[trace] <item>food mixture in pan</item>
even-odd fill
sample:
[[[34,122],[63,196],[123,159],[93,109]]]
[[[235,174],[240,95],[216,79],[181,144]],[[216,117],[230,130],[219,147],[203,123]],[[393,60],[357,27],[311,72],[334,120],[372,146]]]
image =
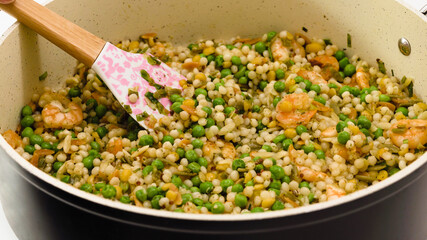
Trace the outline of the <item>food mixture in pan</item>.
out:
[[[76,74],[66,80],[66,86],[57,91],[47,88],[41,93],[35,93],[21,112],[22,119],[16,131],[8,130],[2,134],[12,147],[24,158],[46,173],[81,190],[105,198],[142,207],[189,213],[229,213],[233,214],[283,210],[336,199],[384,180],[410,164],[423,154],[427,140],[427,105],[414,95],[412,78],[406,77],[398,78],[387,74],[384,63],[378,58],[376,66],[371,66],[357,56],[350,56],[326,39],[308,38],[302,34],[272,31],[254,39],[202,40],[184,47],[161,41],[153,34],[142,35],[139,40],[126,40],[117,44],[118,48],[137,53],[150,53],[181,73],[187,79],[179,81],[183,91],[167,95],[173,103],[170,116],[157,120],[149,116],[141,116],[141,120],[153,128],[149,130],[142,129],[116,100],[94,71],[81,64],[77,65]],[[129,99],[141,98],[156,104],[156,94],[138,96],[129,91]]]

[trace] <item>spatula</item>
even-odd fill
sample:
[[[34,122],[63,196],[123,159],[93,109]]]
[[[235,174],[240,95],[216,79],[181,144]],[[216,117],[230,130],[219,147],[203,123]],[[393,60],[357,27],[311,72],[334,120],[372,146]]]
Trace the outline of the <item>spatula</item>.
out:
[[[151,128],[154,126],[143,120],[148,119],[147,116],[153,116],[157,119],[169,114],[171,103],[167,97],[164,97],[165,89],[169,92],[179,92],[181,88],[179,81],[186,78],[177,72],[151,55],[147,54],[131,53],[124,51],[94,35],[32,0],[16,0],[14,3],[5,5],[0,4],[0,8],[14,17],[19,21],[35,31],[78,60],[94,70],[108,87],[116,98],[130,115],[144,128]],[[157,92],[157,99],[153,96]],[[131,98],[128,97],[133,94]]]

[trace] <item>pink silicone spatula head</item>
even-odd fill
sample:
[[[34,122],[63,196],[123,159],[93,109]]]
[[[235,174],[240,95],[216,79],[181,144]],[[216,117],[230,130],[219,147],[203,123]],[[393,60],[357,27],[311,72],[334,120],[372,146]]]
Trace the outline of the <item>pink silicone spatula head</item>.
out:
[[[144,128],[154,128],[152,121],[146,121],[153,117],[157,119],[169,114],[171,103],[165,93],[177,92],[181,90],[179,83],[184,77],[154,57],[147,54],[131,53],[124,51],[94,35],[37,3],[32,0],[17,0],[13,3],[5,5],[0,4],[0,8],[14,17],[19,21],[32,29],[86,65],[91,67],[100,77],[127,112]]]

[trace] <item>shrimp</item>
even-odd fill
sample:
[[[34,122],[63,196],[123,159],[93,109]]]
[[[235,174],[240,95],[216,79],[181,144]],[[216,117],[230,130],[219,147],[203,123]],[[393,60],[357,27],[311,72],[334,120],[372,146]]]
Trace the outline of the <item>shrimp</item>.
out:
[[[124,150],[123,149],[123,147],[122,140],[120,138],[117,138],[110,140],[107,145],[106,150],[111,153],[115,155],[120,151]]]
[[[321,56],[317,56],[310,60],[308,61],[313,65],[318,65],[322,68],[329,66],[332,66],[334,70],[339,71],[339,63],[335,57],[326,55],[319,55]]]
[[[221,152],[219,148],[215,143],[208,141],[203,145],[202,149],[203,155],[204,156],[210,159],[213,159],[214,154]]]
[[[303,57],[305,56],[305,51],[304,47],[301,46],[297,41],[293,40],[292,43],[292,47],[294,51],[295,55],[299,55]]]
[[[302,77],[305,79],[307,79],[314,84],[327,84],[327,81],[318,73],[314,71],[304,70],[303,71],[302,69],[297,72],[297,75]]]
[[[358,68],[355,74],[354,74],[352,78],[355,78],[352,80],[355,80],[360,88],[362,89],[364,88],[368,88],[370,87],[369,80],[369,74],[362,68]]]
[[[278,103],[276,109],[277,113],[276,118],[280,123],[283,128],[294,128],[301,124],[305,125],[310,121],[312,117],[316,114],[317,110],[310,110],[312,100],[306,93],[302,93],[296,94],[295,93],[284,96],[282,100]]]
[[[326,173],[313,170],[313,169],[306,167],[297,165],[298,170],[299,172],[299,176],[303,179],[310,182],[322,181],[326,179],[328,176]]]
[[[236,155],[236,151],[235,148],[233,144],[229,142],[226,142],[223,147],[221,152],[224,158],[227,159],[233,159],[233,161]]]
[[[346,192],[344,190],[337,186],[333,184],[327,184],[326,187],[326,193],[328,201],[331,200],[339,198],[346,195]]]
[[[392,125],[388,132],[391,140],[395,145],[399,147],[407,140],[409,149],[415,149],[427,143],[427,120],[417,119],[404,119],[398,121]]]
[[[271,46],[271,50],[274,60],[282,62],[285,62],[289,60],[289,50],[284,46],[281,38],[277,37],[272,41]]]
[[[69,102],[66,109],[64,107],[59,101],[55,100],[45,105],[42,111],[42,118],[46,128],[63,128],[70,129],[82,123],[83,119],[83,113],[81,108],[78,104],[73,102]]]
[[[14,149],[18,148],[23,146],[23,142],[21,138],[17,133],[12,130],[6,130],[2,135],[3,137],[10,146]]]

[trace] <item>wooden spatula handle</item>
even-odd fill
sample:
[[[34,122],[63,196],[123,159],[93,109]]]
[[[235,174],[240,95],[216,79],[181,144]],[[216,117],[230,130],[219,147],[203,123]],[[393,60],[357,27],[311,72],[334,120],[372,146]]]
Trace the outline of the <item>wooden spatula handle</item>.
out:
[[[106,42],[94,35],[62,17],[43,6],[31,0],[16,0],[13,4],[0,4],[0,8],[17,19],[19,21],[35,31],[83,63],[87,66],[92,66],[92,65],[101,51]]]

